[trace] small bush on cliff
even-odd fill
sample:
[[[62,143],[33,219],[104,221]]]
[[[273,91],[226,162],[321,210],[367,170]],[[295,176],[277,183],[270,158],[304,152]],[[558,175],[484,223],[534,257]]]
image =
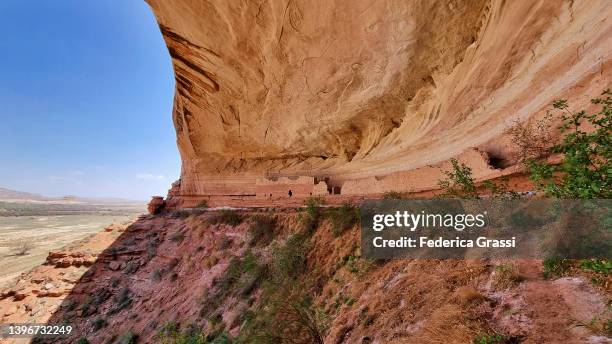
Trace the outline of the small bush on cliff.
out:
[[[168,322],[158,332],[156,337],[161,344],[229,344],[234,343],[227,333],[223,331],[219,331],[206,335],[204,331],[192,325],[182,330],[179,324],[175,322]]]
[[[308,287],[302,285],[294,284],[281,286],[272,294],[263,295],[265,299],[258,311],[247,314],[237,342],[253,344],[284,343],[309,344],[313,343],[322,344],[330,324],[329,317],[323,310],[315,305],[311,297],[306,294]]]
[[[215,216],[212,217],[207,221],[211,224],[225,224],[229,225],[233,227],[238,225],[242,223],[243,218],[236,210],[231,210],[223,209],[218,212]]]
[[[484,334],[486,335],[481,335],[474,339],[473,343],[476,344],[504,344],[509,343],[509,338],[502,334]]]
[[[602,96],[591,100],[593,104],[601,106],[600,112],[589,114],[584,110],[577,112],[570,112],[567,100],[558,100],[553,103],[553,108],[562,113],[561,117],[562,123],[560,129],[565,135],[561,143],[552,148],[552,153],[563,153],[563,159],[559,167],[531,159],[526,162],[531,172],[531,178],[541,190],[551,197],[571,199],[612,198],[612,94],[609,90],[602,92]],[[588,130],[584,128],[585,124],[594,130]]]
[[[20,256],[24,256],[28,254],[33,248],[34,247],[32,243],[28,241],[24,240],[19,242],[15,250],[15,255]]]
[[[96,317],[92,322],[92,327],[93,331],[97,331],[107,326],[108,324],[105,318],[101,317]]]
[[[509,179],[503,176],[498,182],[489,181],[485,181],[480,188],[476,186],[472,173],[472,169],[464,163],[460,163],[455,159],[450,159],[452,170],[444,172],[446,178],[438,181],[439,186],[443,189],[443,193],[436,196],[439,198],[450,198],[477,199],[481,198],[480,191],[495,198],[514,199],[519,198],[519,193],[510,190],[508,183]]]
[[[568,259],[557,257],[550,257],[543,260],[543,276],[547,279],[563,275],[568,270],[569,270],[572,264],[572,261]]]
[[[206,344],[211,343],[206,340],[206,336],[202,332],[192,333],[188,333],[177,331],[170,332],[166,331],[158,335],[161,344]]]
[[[359,222],[360,218],[359,208],[349,203],[344,203],[341,207],[337,208],[332,208],[328,210],[328,215],[332,223],[332,228],[334,236],[337,237],[345,231],[353,226]]]
[[[179,231],[171,235],[169,239],[174,242],[179,243],[183,241],[185,237],[185,235],[184,233]]]
[[[503,290],[515,286],[519,283],[521,279],[517,265],[510,263],[506,264],[501,264],[496,266],[495,269],[492,281],[492,287],[496,290]]]
[[[604,259],[591,259],[582,261],[580,265],[581,269],[585,270],[589,270],[597,273],[605,275],[609,275],[612,271],[612,261]]]
[[[443,172],[447,179],[439,180],[438,184],[444,191],[442,197],[471,199],[478,199],[479,197],[475,183],[472,174],[472,169],[464,163],[460,163],[457,159],[450,159],[452,170]]]
[[[131,292],[128,287],[123,287],[113,298],[114,304],[112,308],[108,312],[109,315],[113,315],[118,313],[122,310],[131,306],[133,301],[132,302]]]
[[[225,293],[229,292],[233,290],[239,289],[243,295],[249,293],[257,284],[263,275],[264,271],[264,267],[260,265],[256,256],[251,251],[247,251],[243,258],[236,257],[232,258],[224,274],[219,282],[219,290]]]
[[[306,208],[306,212],[300,217],[300,221],[302,225],[302,231],[305,235],[309,236],[313,234],[319,226],[320,216],[320,206],[324,204],[324,200],[319,197],[309,197],[305,202]]]
[[[551,127],[553,119],[552,113],[548,112],[544,117],[534,123],[530,122],[523,122],[515,121],[513,125],[504,132],[510,136],[512,144],[516,147],[517,153],[517,162],[522,163],[531,159],[537,159],[548,154],[552,139],[551,134]]]
[[[276,220],[273,216],[257,215],[252,218],[252,222],[249,229],[249,243],[252,245],[267,245],[272,242],[274,233],[274,229],[276,225]]]
[[[137,343],[138,337],[139,336],[135,334],[131,331],[129,331],[127,332],[119,338],[118,344],[133,344]]]
[[[306,257],[307,247],[305,243],[306,239],[303,235],[295,234],[288,238],[284,245],[280,246],[277,245],[273,247],[272,256],[273,256],[272,265],[273,271],[277,280],[284,281],[298,277],[304,270],[306,262]]]

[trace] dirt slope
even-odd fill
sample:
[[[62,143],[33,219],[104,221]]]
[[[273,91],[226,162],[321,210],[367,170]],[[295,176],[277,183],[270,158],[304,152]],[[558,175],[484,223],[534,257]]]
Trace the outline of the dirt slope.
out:
[[[336,236],[327,215],[323,214],[319,224],[306,236],[294,236],[303,231],[306,213],[288,210],[282,212],[242,213],[241,223],[234,226],[222,222],[233,221],[218,213],[192,214],[185,212],[146,217],[127,227],[100,233],[93,240],[74,247],[70,253],[51,255],[47,264],[25,275],[15,287],[0,293],[1,323],[32,320],[54,323],[68,322],[77,326],[79,335],[55,342],[74,343],[78,337],[86,337],[90,343],[113,343],[130,336],[138,337],[137,343],[174,343],[181,333],[204,334],[216,339],[239,338],[248,343],[286,341],[290,339],[298,343],[313,343],[318,333],[323,343],[471,343],[473,339],[486,334],[504,334],[507,343],[606,343],[611,339],[595,335],[596,329],[587,325],[594,319],[609,319],[610,290],[596,289],[583,277],[566,277],[554,280],[543,280],[540,261],[515,261],[521,278],[504,288],[496,287],[496,266],[507,262],[407,260],[373,262],[359,258],[358,228],[353,227]],[[110,246],[98,255],[79,255],[84,248],[99,247],[105,243]],[[254,222],[273,230],[253,237]],[[272,338],[269,333],[277,333],[283,338]]]

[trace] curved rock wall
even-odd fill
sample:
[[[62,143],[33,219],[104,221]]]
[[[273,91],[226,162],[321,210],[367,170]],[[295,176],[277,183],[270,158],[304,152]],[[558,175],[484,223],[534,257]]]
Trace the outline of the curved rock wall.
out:
[[[366,193],[389,189],[393,182],[380,183],[370,192],[368,180],[436,164],[475,148],[503,156],[510,153],[502,134],[505,128],[516,119],[525,120],[538,114],[557,97],[569,97],[576,106],[588,104],[588,98],[609,85],[612,53],[612,5],[609,0],[572,1],[552,0],[473,0],[469,1],[387,0],[261,0],[257,1],[147,0],[156,16],[173,60],[176,77],[176,92],[173,116],[183,163],[179,195],[209,194],[209,188],[228,194],[250,193],[255,181],[265,174],[328,177],[337,183],[347,183],[352,193]]]

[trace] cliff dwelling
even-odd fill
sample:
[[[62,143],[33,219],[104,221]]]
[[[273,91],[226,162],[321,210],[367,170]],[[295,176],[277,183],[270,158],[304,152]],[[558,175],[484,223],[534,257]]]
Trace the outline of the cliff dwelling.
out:
[[[513,122],[538,119],[555,98],[571,98],[578,107],[588,104],[589,96],[604,90],[610,79],[611,37],[609,27],[610,7],[607,2],[537,1],[349,1],[316,1],[214,2],[149,0],[172,58],[176,81],[173,116],[182,163],[181,183],[171,191],[176,203],[220,199],[242,205],[254,200],[285,198],[297,199],[313,195],[328,197],[374,197],[388,191],[419,192],[435,189],[451,157],[470,165],[479,181],[510,174],[516,161],[505,131]],[[322,176],[330,178],[334,185],[312,181]],[[270,173],[280,177],[276,180],[265,180]]]

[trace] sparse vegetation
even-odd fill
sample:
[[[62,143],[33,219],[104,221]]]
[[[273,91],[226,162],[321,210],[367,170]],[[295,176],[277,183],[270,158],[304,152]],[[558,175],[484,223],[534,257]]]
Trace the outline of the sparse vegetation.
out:
[[[440,187],[445,191],[441,196],[451,198],[478,199],[479,197],[475,183],[472,174],[472,169],[464,163],[460,163],[457,159],[449,159],[453,170],[444,172],[446,179],[440,180],[438,183]]]
[[[190,211],[186,210],[173,210],[170,215],[172,218],[183,219],[190,217],[192,214]]]
[[[516,147],[517,153],[517,162],[522,163],[532,159],[537,159],[547,155],[552,141],[551,132],[551,127],[553,120],[552,114],[549,111],[543,118],[535,122],[525,122],[515,121],[513,125],[504,132],[510,136],[512,144]]]
[[[123,287],[125,288],[120,289],[118,293],[113,297],[114,304],[112,308],[108,312],[109,315],[113,315],[118,313],[125,308],[129,308],[132,304],[132,299],[131,292],[128,287]]]
[[[156,337],[161,344],[231,344],[233,342],[227,333],[223,331],[219,331],[213,334],[206,335],[202,330],[197,328],[194,326],[189,326],[182,330],[180,325],[175,322],[168,322],[159,330]]]
[[[492,282],[492,287],[497,290],[503,290],[517,285],[521,280],[517,264],[508,263],[506,264],[501,264],[496,266],[494,272]]]
[[[226,224],[234,227],[243,222],[243,218],[238,212],[234,210],[222,209],[214,216],[209,219],[209,224]]]
[[[484,334],[486,335],[481,335],[474,339],[473,343],[476,344],[503,344],[508,343],[508,339],[505,335],[501,334]]]
[[[24,256],[28,254],[33,248],[33,246],[29,241],[25,240],[21,240],[17,245],[15,249],[15,255],[20,256]]]
[[[273,240],[274,230],[276,223],[275,218],[271,216],[261,215],[257,215],[252,218],[252,222],[249,229],[249,243],[252,245],[267,245]]]
[[[592,333],[601,336],[612,337],[612,319],[603,319],[596,317],[590,321],[586,324],[583,325],[590,330]]]
[[[183,241],[185,237],[185,235],[183,232],[179,231],[177,232],[172,234],[169,239],[174,242],[179,243]]]
[[[249,250],[242,258],[234,257],[230,262],[223,276],[219,282],[219,289],[224,292],[227,292],[233,289],[240,290],[243,295],[250,293],[260,280],[264,272],[264,267],[260,265],[256,256]]]
[[[242,343],[302,343],[306,344],[315,343],[322,344],[325,333],[329,327],[329,316],[320,308],[315,306],[311,298],[305,295],[303,286],[295,285],[291,287],[285,285],[280,287],[273,292],[266,295],[265,306],[261,307],[257,312],[248,314],[237,342]]]
[[[512,199],[520,198],[517,192],[511,191],[508,185],[509,180],[508,177],[502,177],[498,182],[486,181],[482,183],[481,187],[477,186],[473,177],[471,168],[455,159],[450,159],[452,170],[444,172],[446,178],[438,181],[438,184],[443,191],[442,193],[436,196],[442,198],[481,199],[481,192],[495,198]]]
[[[311,197],[305,200],[306,209],[306,213],[301,216],[300,220],[302,224],[302,231],[306,236],[310,236],[316,230],[319,225],[320,218],[321,216],[319,208],[324,202],[323,198],[317,197]]]
[[[126,274],[133,274],[137,272],[140,267],[140,262],[137,260],[132,260],[127,262],[125,267],[122,271]]]
[[[588,270],[604,275],[609,275],[612,270],[612,261],[604,259],[593,259],[589,260],[583,260],[579,266],[584,270]]]
[[[353,255],[347,255],[342,258],[342,263],[346,265],[347,269],[352,273],[360,275],[368,271],[372,268],[374,264],[372,260],[364,259],[360,257]]]
[[[601,106],[601,111],[590,115],[586,111],[570,112],[567,100],[558,100],[553,103],[553,108],[562,113],[561,117],[562,123],[560,130],[565,135],[561,143],[552,148],[552,153],[561,153],[563,156],[561,164],[557,166],[531,159],[526,162],[531,174],[531,178],[541,190],[551,197],[570,199],[607,199],[612,198],[612,139],[612,94],[609,90],[602,92],[602,96],[591,100],[593,104]],[[594,129],[592,130],[583,129],[585,125]]]
[[[408,198],[406,193],[399,192],[395,191],[388,191],[383,193],[383,197],[382,198],[386,200],[399,200]]]
[[[208,208],[208,202],[205,200],[203,200],[199,202],[196,206],[196,208]]]
[[[92,327],[93,331],[97,331],[107,326],[108,324],[105,318],[101,317],[96,317],[92,322]]]
[[[101,288],[90,294],[85,300],[81,306],[81,310],[82,316],[86,317],[94,314],[98,312],[98,307],[111,297],[111,292],[105,288]]]
[[[335,237],[340,236],[343,232],[347,230],[359,222],[360,218],[359,214],[359,210],[360,209],[349,203],[344,203],[341,207],[337,208],[332,208],[328,210],[327,214],[331,220],[333,233]]]
[[[119,338],[118,343],[119,344],[133,344],[137,343],[138,337],[139,336],[135,334],[131,331],[128,331]]]
[[[571,260],[563,258],[557,257],[550,257],[543,260],[543,272],[544,278],[548,279],[554,277],[563,275],[571,266]]]
[[[272,263],[273,271],[276,275],[277,281],[285,281],[296,278],[304,271],[306,260],[306,251],[307,247],[305,242],[306,238],[300,234],[294,234],[287,239],[284,245],[277,245],[273,247],[272,254],[273,258]]]
[[[151,280],[155,282],[159,282],[161,279],[163,275],[163,270],[161,269],[156,269],[152,271],[151,276]]]

